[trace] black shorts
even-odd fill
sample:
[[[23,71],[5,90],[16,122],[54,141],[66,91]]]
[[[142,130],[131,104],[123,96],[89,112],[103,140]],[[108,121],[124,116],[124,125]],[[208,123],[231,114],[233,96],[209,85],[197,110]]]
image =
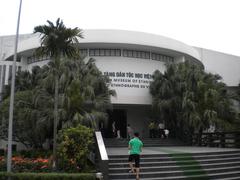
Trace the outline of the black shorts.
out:
[[[138,154],[132,154],[130,155],[129,156],[129,160],[127,161],[131,162],[135,161],[135,167],[138,168],[140,167],[140,155]]]

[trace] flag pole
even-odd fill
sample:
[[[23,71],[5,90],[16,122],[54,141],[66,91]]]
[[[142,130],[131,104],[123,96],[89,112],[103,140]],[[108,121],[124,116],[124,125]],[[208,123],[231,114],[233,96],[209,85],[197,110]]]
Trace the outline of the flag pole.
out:
[[[20,18],[21,12],[22,0],[20,0],[19,10],[18,14],[17,27],[15,40],[14,57],[12,68],[12,72],[11,87],[10,103],[9,112],[9,121],[8,132],[8,136],[7,159],[7,172],[11,172],[12,156],[12,138],[13,120],[13,116],[14,102],[14,98],[15,80],[16,69],[17,51],[18,42],[19,32]]]

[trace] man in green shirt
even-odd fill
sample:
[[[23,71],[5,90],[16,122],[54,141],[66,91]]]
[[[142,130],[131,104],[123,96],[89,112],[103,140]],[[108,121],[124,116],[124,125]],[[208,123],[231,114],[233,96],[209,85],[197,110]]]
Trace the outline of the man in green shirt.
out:
[[[136,173],[136,180],[139,180],[140,164],[140,154],[142,151],[143,144],[141,140],[139,138],[139,133],[137,132],[134,133],[134,138],[129,141],[129,147],[128,147],[130,151],[129,160],[129,165],[131,169],[130,172]],[[135,168],[133,167],[133,163],[131,162],[135,161]]]

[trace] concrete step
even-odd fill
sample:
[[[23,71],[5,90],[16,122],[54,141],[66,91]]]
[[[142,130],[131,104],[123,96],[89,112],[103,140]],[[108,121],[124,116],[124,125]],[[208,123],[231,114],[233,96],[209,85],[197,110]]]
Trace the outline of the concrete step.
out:
[[[224,176],[224,174],[221,175],[221,177],[229,177],[229,174],[232,173],[232,177],[240,176],[240,166],[234,166],[236,167],[213,168],[207,169],[201,170],[203,169],[197,170],[184,170],[184,172],[182,171],[172,171],[154,172],[155,173],[149,172],[141,172],[140,175],[141,179],[144,178],[152,178],[150,179],[157,178],[163,178],[171,177],[182,176],[182,177],[186,176],[190,177],[191,176],[197,176],[206,177],[210,175],[212,175],[212,178],[216,178],[219,177],[219,173],[223,172],[226,173],[228,172],[228,176]],[[130,179],[135,177],[134,174],[130,173],[110,173],[109,175],[111,179]]]
[[[149,148],[150,152],[153,150],[153,152],[160,152],[157,154],[141,154],[141,166],[140,179],[147,180],[160,180],[193,179],[200,179],[207,180],[214,179],[233,180],[240,179],[240,150],[232,149],[213,149],[209,148],[204,148],[204,151],[200,151],[194,152],[195,149],[193,147],[192,153],[174,153],[174,149],[168,148],[165,151],[165,148]],[[110,179],[115,180],[126,179],[136,179],[133,173],[129,173],[128,154],[123,155],[109,155],[109,175]],[[119,151],[127,153],[127,148],[124,148]]]
[[[197,164],[191,165],[180,165],[182,166],[177,165],[161,166],[143,167],[141,167],[141,172],[151,172],[168,171],[174,171],[178,170],[187,169],[192,170],[201,168],[206,169],[212,168],[231,167],[240,166],[240,161],[236,162],[232,162],[209,164],[205,164],[201,165]],[[128,173],[129,171],[129,167],[122,167],[120,168],[109,168],[109,172],[112,173]]]
[[[174,160],[179,161],[196,160],[207,159],[205,158],[212,159],[229,158],[234,158],[232,157],[239,158],[240,158],[240,153],[234,153],[230,154],[218,154],[200,155],[195,155],[191,154],[185,155],[175,155],[171,156],[171,155],[159,157],[158,155],[152,156],[149,157],[149,156],[142,155],[141,158],[141,162],[149,162],[166,161],[170,161]],[[110,155],[110,159],[109,161],[110,163],[119,162],[125,162],[128,158],[128,156],[120,156],[112,158]]]
[[[209,156],[213,155],[213,156],[217,155],[226,154],[240,154],[240,150],[228,150],[226,151],[221,151],[215,152],[217,151],[209,152],[202,152],[186,153],[175,153],[175,155],[184,156],[184,155],[188,155],[190,154],[192,156]],[[171,155],[169,154],[163,153],[165,154],[143,154],[144,157],[168,157]],[[110,158],[128,157],[128,154],[124,155],[109,155]]]
[[[205,148],[203,152],[199,151],[195,153],[193,148],[193,153],[169,153],[160,148],[159,150],[164,152],[157,154],[145,154],[141,155],[141,166],[140,179],[147,180],[160,180],[193,179],[205,180],[214,179],[233,180],[240,179],[240,150],[232,149],[216,149],[215,151],[211,151],[214,149],[209,148],[210,152]],[[127,172],[129,171],[128,156],[130,156],[126,154],[124,155],[109,155],[109,175],[110,179],[115,180],[126,179],[135,179],[135,176],[131,173]],[[127,148],[126,151],[127,154]]]
[[[236,172],[222,172],[218,173],[208,174],[206,178],[206,175],[202,175],[186,176],[178,176],[166,177],[162,177],[142,178],[141,176],[141,180],[239,180],[240,178],[240,172],[238,171],[234,171]],[[133,176],[132,178],[116,179],[119,180],[133,180],[137,179]]]
[[[144,145],[144,147],[151,147],[168,146],[185,146],[186,144],[176,139],[163,139],[155,138],[157,139],[152,139],[148,138],[150,139],[142,139],[142,141]],[[125,139],[107,138],[105,138],[104,141],[106,147],[127,147],[128,145],[129,140]]]
[[[232,157],[234,158],[217,159],[210,160],[208,159],[198,160],[197,162],[202,165],[207,164],[215,164],[227,162],[240,162],[240,158],[236,158]],[[160,166],[169,166],[174,165],[178,162],[177,161],[167,161],[163,162],[161,161],[159,162],[141,162],[141,167],[145,167]],[[119,162],[109,163],[109,167],[116,168],[124,167],[128,167],[129,165],[127,161],[127,160],[124,162]],[[178,164],[185,165],[191,165],[196,163],[196,161],[181,161],[180,163],[179,161]]]

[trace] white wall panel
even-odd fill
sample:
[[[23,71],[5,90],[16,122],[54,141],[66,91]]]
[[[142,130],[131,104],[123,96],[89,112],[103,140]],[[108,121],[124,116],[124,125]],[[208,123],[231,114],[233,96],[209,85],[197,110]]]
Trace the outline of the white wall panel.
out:
[[[232,55],[226,54],[219,52],[201,48],[195,48],[200,52],[201,58],[201,60],[204,66],[206,71],[213,73],[218,74],[223,77],[223,82],[227,84],[229,86],[237,86],[240,82],[240,57]]]
[[[158,69],[163,72],[165,68],[164,62],[156,61],[148,59],[140,59],[120,57],[95,57],[96,61],[96,64],[103,73],[107,72],[114,76],[109,76],[111,80],[111,89],[116,89],[117,97],[112,98],[112,103],[123,104],[151,104],[151,97],[149,92],[149,88],[150,82],[152,78],[148,79],[148,75],[152,75],[155,70]],[[124,87],[115,87],[120,85]],[[120,81],[128,81],[126,82],[118,82]],[[129,75],[133,75],[130,78]],[[121,76],[119,76],[120,74],[121,72]]]

